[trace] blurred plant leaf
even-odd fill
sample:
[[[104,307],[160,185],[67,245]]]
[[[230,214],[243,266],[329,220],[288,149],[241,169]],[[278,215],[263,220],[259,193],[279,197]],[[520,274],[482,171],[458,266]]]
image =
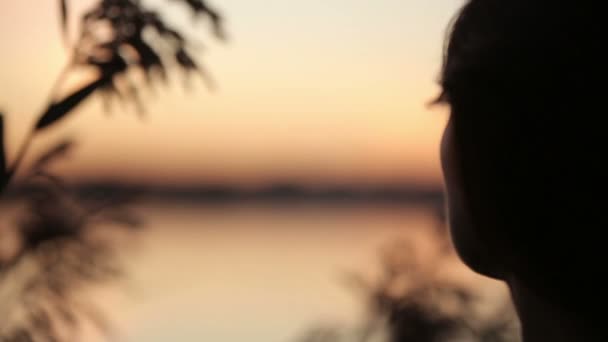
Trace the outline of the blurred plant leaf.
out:
[[[67,0],[60,0],[61,26],[64,39],[67,43],[68,29],[68,25],[69,11],[68,7]]]
[[[414,240],[392,240],[380,253],[381,273],[371,278],[360,273],[347,273],[344,279],[347,285],[356,290],[367,310],[364,320],[349,330],[348,337],[340,336],[340,330],[322,325],[308,331],[304,338],[296,341],[311,342],[344,342],[349,341],[370,342],[375,341],[398,342],[466,341],[473,342],[519,342],[515,314],[511,305],[498,306],[495,313],[490,315],[484,310],[480,310],[480,306],[486,306],[484,296],[477,296],[474,288],[442,278],[438,271],[444,263],[456,255],[440,253],[430,264],[428,258],[420,258],[420,251]],[[439,238],[444,239],[446,235],[440,235]]]
[[[166,82],[167,76],[166,68],[159,54],[148,44],[142,40],[131,40],[131,45],[135,50],[139,56],[139,64],[149,79],[153,72],[157,72],[161,79]]]
[[[67,139],[55,145],[43,153],[34,164],[33,168],[38,171],[43,169],[50,163],[59,158],[66,157],[73,148],[75,144],[73,140]]]
[[[68,114],[84,100],[108,81],[106,78],[100,78],[77,91],[60,101],[52,103],[44,114],[40,118],[35,127],[36,130],[41,130],[46,128],[64,118]]]
[[[112,95],[134,103],[140,113],[143,113],[143,106],[139,99],[138,84],[131,86],[128,80],[133,73],[143,74],[145,80],[151,89],[155,82],[168,83],[168,72],[170,67],[174,66],[186,73],[185,81],[189,81],[189,76],[196,73],[202,77],[211,90],[215,86],[207,73],[188,52],[191,42],[157,11],[148,9],[141,1],[129,0],[98,0],[95,6],[82,16],[81,33],[73,46],[75,66],[95,67],[106,81],[99,90],[104,97],[106,110],[110,108],[109,100]],[[220,39],[224,37],[221,15],[207,5],[207,0],[175,0],[186,5],[195,18],[210,19],[214,35]]]
[[[223,19],[218,12],[213,10],[202,0],[181,0],[186,3],[195,14],[200,15],[205,15],[209,17],[211,21],[213,31],[216,37],[223,39],[227,38],[223,29]]]
[[[114,243],[116,237],[105,229],[99,229],[98,223],[111,222],[119,228],[138,226],[141,222],[122,205],[126,199],[102,192],[90,199],[90,194],[82,194],[47,186],[43,183],[26,198],[27,204],[17,225],[19,238],[22,243],[18,252],[12,259],[10,268],[0,269],[0,277],[11,272],[17,284],[12,291],[19,302],[7,311],[9,317],[19,317],[6,323],[0,320],[0,341],[67,341],[60,332],[77,331],[82,323],[94,328],[108,340],[113,340],[113,327],[103,311],[90,302],[80,300],[79,293],[85,286],[113,282],[126,275]],[[63,142],[49,150],[47,161],[61,155],[71,146],[71,142]],[[28,268],[16,267],[27,262]],[[36,272],[31,272],[33,266]]]

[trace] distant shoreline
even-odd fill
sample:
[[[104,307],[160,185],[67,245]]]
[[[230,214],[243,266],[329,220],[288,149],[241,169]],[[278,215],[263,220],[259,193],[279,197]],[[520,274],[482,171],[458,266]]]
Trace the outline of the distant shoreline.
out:
[[[153,186],[107,183],[99,183],[70,184],[70,189],[83,196],[99,194],[105,196],[134,196],[170,200],[182,200],[194,202],[245,202],[254,201],[277,202],[312,202],[319,201],[342,202],[380,202],[403,203],[438,206],[443,206],[443,192],[441,188],[435,187],[424,187],[412,185],[368,187],[363,188],[349,187],[329,187],[318,189],[312,189],[302,186],[287,184],[279,184],[271,185],[252,190],[247,190],[227,185],[223,185]],[[4,198],[8,200],[23,196],[34,189],[30,187],[17,190],[9,191]]]

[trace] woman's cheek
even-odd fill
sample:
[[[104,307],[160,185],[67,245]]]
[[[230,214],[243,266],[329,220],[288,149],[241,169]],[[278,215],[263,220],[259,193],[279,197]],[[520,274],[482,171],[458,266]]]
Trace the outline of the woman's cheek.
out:
[[[475,230],[472,213],[467,208],[467,199],[464,192],[462,178],[459,173],[459,168],[457,164],[457,151],[454,147],[452,119],[450,119],[444,132],[441,143],[441,162],[445,186],[449,230],[452,243],[457,253],[464,263],[477,272],[495,278],[499,278],[498,266],[496,268],[497,261],[492,258],[488,246],[482,242]]]

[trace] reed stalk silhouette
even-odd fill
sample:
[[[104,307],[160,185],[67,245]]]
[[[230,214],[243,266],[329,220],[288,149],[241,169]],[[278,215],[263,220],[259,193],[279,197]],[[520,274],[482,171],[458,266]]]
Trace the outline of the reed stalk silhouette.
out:
[[[520,342],[518,322],[513,308],[507,296],[490,314],[480,311],[480,305],[487,305],[474,289],[441,277],[440,267],[443,262],[455,256],[449,242],[444,233],[437,229],[437,235],[432,237],[434,241],[444,247],[432,258],[421,259],[418,255],[420,251],[414,242],[406,238],[393,240],[382,249],[379,259],[380,275],[374,278],[368,277],[356,272],[349,272],[345,278],[347,287],[357,295],[358,300],[366,309],[366,314],[360,323],[353,327],[345,327],[338,324],[327,323],[313,326],[295,341],[302,342],[441,342],[457,341],[478,342]]]
[[[74,295],[86,286],[112,280],[123,274],[112,239],[99,232],[99,226],[108,225],[132,228],[140,226],[140,220],[125,207],[129,196],[119,198],[105,194],[90,194],[83,196],[72,191],[63,179],[49,170],[49,165],[68,155],[76,144],[68,138],[58,142],[36,156],[30,156],[32,143],[44,132],[53,128],[60,122],[77,111],[81,104],[95,95],[100,95],[107,104],[112,101],[122,101],[134,104],[141,113],[145,110],[139,94],[142,88],[167,81],[169,71],[173,69],[181,70],[185,76],[199,75],[212,84],[207,72],[193,56],[195,44],[157,12],[149,9],[139,0],[101,0],[81,16],[78,33],[70,28],[71,8],[69,0],[58,0],[62,39],[70,56],[49,93],[49,101],[19,145],[14,157],[9,159],[5,144],[6,130],[5,115],[0,112],[0,196],[7,193],[9,188],[26,188],[17,199],[25,203],[25,209],[15,225],[0,226],[0,240],[11,240],[9,251],[3,251],[0,244],[0,342],[17,341],[57,341],[79,339],[74,335],[80,322],[87,321],[94,324],[101,332],[109,334],[110,330],[104,316],[96,307]],[[172,0],[192,13],[195,20],[207,20],[217,39],[225,39],[221,16],[203,0]],[[83,80],[83,85],[64,96],[59,96],[59,90],[71,74],[87,69],[93,77]],[[25,170],[24,160],[30,158],[35,161]],[[144,76],[144,83],[136,82],[136,74]]]

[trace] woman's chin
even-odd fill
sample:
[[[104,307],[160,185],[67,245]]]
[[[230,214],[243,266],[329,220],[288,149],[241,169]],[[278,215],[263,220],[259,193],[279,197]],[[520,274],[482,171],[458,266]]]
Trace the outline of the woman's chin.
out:
[[[495,279],[504,280],[504,273],[499,266],[495,255],[490,251],[489,247],[479,239],[470,226],[461,224],[454,218],[450,216],[449,223],[451,240],[455,250],[460,259],[470,268],[477,273]]]

